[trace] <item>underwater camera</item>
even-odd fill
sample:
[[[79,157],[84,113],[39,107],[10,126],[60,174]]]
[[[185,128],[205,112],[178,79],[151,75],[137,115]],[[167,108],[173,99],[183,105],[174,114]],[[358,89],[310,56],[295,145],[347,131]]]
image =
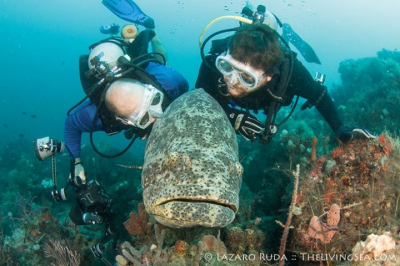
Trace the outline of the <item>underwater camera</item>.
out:
[[[71,209],[69,215],[72,221],[77,225],[98,224],[107,223],[108,220],[113,214],[111,210],[113,202],[104,189],[96,180],[91,180],[86,184],[79,187],[76,187],[75,191],[77,200],[75,205]]]
[[[34,142],[34,148],[36,156],[38,160],[42,161],[47,158],[56,154],[57,153],[62,154],[65,148],[65,143],[57,141],[56,139],[52,139],[49,137],[43,137],[45,138],[36,139],[32,142]]]

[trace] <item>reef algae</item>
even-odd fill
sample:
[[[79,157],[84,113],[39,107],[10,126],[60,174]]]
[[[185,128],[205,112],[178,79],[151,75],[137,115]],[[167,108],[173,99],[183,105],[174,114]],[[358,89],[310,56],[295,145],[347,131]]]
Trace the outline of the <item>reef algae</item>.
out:
[[[155,123],[146,145],[142,179],[143,195],[145,207],[149,214],[154,214],[156,220],[162,224],[176,228],[199,226],[210,227],[223,227],[232,222],[239,207],[239,191],[241,186],[243,169],[239,161],[238,146],[235,133],[225,113],[218,103],[202,89],[196,89],[182,96],[173,102],[167,109],[162,118]]]
[[[334,150],[330,155],[320,157],[315,163],[315,167],[310,171],[306,173],[298,193],[297,207],[303,211],[295,217],[292,224],[294,228],[290,245],[290,250],[296,253],[318,254],[323,253],[332,257],[352,254],[353,247],[360,241],[365,240],[368,235],[373,234],[381,235],[390,232],[395,239],[399,239],[399,174],[400,170],[399,163],[400,154],[399,145],[399,139],[391,137],[386,132],[375,139],[369,140],[354,140],[342,145]],[[339,260],[331,264],[339,264]],[[333,160],[335,164],[330,163]]]

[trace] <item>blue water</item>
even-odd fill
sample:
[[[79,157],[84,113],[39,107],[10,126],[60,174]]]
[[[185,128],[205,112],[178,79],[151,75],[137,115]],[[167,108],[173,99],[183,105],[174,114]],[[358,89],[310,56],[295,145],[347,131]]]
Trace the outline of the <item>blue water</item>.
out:
[[[0,199],[2,200],[0,218],[5,217],[9,210],[5,206],[12,193],[20,193],[25,196],[32,188],[38,193],[46,194],[46,199],[51,202],[50,191],[41,187],[40,180],[51,177],[50,160],[40,163],[35,160],[31,140],[47,136],[63,141],[63,129],[67,110],[85,96],[79,80],[78,63],[79,55],[87,54],[89,45],[107,37],[99,32],[99,26],[116,23],[122,26],[128,23],[117,17],[101,4],[101,0],[70,0],[66,1],[54,0],[0,0],[0,36],[1,40],[0,85]],[[271,0],[267,1],[252,1],[253,6],[263,4],[283,22],[289,23],[298,34],[312,46],[323,65],[309,64],[299,55],[298,57],[313,74],[317,71],[327,75],[326,86],[331,87],[341,83],[338,67],[343,60],[375,57],[377,52],[383,49],[392,51],[400,49],[400,35],[398,15],[400,11],[400,4],[398,0],[338,0],[332,1],[310,0]],[[168,51],[169,65],[179,71],[188,79],[191,89],[195,84],[200,63],[199,36],[205,26],[215,18],[228,15],[238,15],[245,4],[245,0],[181,0],[135,0],[141,9],[155,20],[157,33]],[[95,157],[87,163],[90,178],[97,178],[96,174],[105,173],[102,181],[118,182],[128,180],[133,183],[130,173],[122,177],[108,176],[108,164]],[[106,137],[104,133],[95,133],[96,140],[111,147],[124,148],[128,142],[122,137]],[[135,161],[127,160],[127,164],[140,164],[143,157],[145,141],[137,141],[130,150],[136,154]],[[58,177],[62,187],[68,175],[69,159],[65,156],[59,160]],[[206,33],[205,37],[220,29],[235,27],[239,24],[231,19],[215,23]],[[88,145],[88,134],[84,135],[83,144]],[[135,173],[137,183],[140,183],[139,173]],[[113,166],[122,161],[117,161],[109,164]],[[12,190],[16,187],[21,188],[17,191]]]
[[[0,146],[19,138],[20,133],[31,139],[47,135],[62,139],[63,124],[68,108],[84,96],[80,85],[78,73],[78,56],[87,52],[89,45],[105,37],[99,30],[99,26],[114,23],[124,26],[125,22],[115,16],[98,1],[54,1],[0,0],[0,28],[2,59],[0,80],[1,92],[0,104],[1,108],[1,130]],[[306,64],[311,73],[319,71],[327,74],[327,85],[340,82],[337,71],[339,62],[345,59],[373,56],[383,48],[391,50],[399,48],[400,32],[397,27],[400,4],[394,0],[379,1],[345,0],[333,1],[298,0],[294,1],[253,1],[253,5],[264,4],[284,22],[290,23],[300,36],[312,45],[323,64],[321,65]],[[225,15],[238,15],[246,1],[179,1],[175,0],[151,1],[137,0],[137,4],[156,21],[156,28],[169,53],[169,65],[183,72],[193,88],[200,63],[198,38],[203,28],[213,19]],[[208,33],[221,28],[236,26],[234,21],[223,21],[212,26]]]

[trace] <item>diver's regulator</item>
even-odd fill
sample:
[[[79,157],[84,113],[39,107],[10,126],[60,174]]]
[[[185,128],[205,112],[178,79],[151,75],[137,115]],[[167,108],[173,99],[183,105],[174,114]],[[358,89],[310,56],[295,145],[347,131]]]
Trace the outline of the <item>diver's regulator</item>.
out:
[[[242,14],[250,19],[252,19],[253,23],[258,23],[262,24],[264,22],[266,15],[266,7],[263,5],[258,5],[257,8],[258,9],[254,12],[248,7],[247,6],[242,9]]]

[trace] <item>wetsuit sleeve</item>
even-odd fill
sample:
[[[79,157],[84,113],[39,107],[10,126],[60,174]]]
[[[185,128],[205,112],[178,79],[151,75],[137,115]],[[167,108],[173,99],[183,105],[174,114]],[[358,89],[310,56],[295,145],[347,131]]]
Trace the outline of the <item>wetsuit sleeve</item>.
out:
[[[292,77],[290,84],[291,88],[294,92],[294,94],[309,100],[309,103],[313,104],[326,121],[330,126],[335,133],[343,123],[339,115],[336,107],[332,99],[328,93],[328,91],[326,87],[315,81],[307,69],[303,66],[301,62],[296,59],[294,65]]]
[[[96,107],[91,101],[86,101],[79,106],[78,106],[76,110],[71,114],[67,118],[65,122],[64,131],[64,137],[65,143],[69,151],[72,158],[79,158],[81,150],[81,136],[83,132],[90,132],[93,119],[95,115],[96,111]],[[100,119],[98,118],[94,126],[94,131],[99,131],[104,130]]]
[[[189,83],[184,76],[174,69],[164,65],[151,62],[145,69],[149,74],[153,75],[159,84],[161,85],[168,96],[173,100],[175,99],[184,93],[188,91],[189,87]]]

